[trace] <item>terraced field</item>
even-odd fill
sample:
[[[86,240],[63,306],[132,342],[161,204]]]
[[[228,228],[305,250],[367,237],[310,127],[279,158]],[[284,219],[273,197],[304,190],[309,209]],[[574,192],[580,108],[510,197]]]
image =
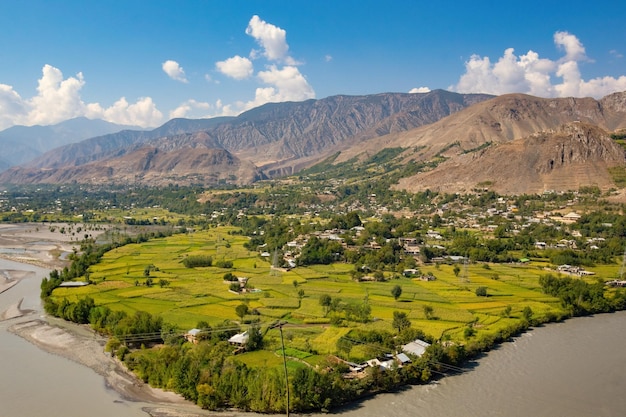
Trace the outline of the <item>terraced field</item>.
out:
[[[437,339],[444,337],[459,341],[464,341],[464,331],[471,322],[477,333],[493,333],[521,319],[524,307],[530,307],[536,317],[561,311],[558,300],[542,293],[539,288],[539,276],[546,273],[542,264],[470,265],[455,276],[453,265],[421,266],[422,273],[432,273],[437,279],[433,281],[422,281],[416,278],[393,278],[389,271],[387,282],[356,282],[350,278],[353,265],[340,263],[326,266],[298,267],[288,271],[271,269],[269,261],[243,247],[248,238],[231,233],[236,229],[229,227],[220,227],[204,231],[182,234],[118,248],[106,254],[101,263],[91,267],[89,278],[96,284],[79,288],[57,288],[53,297],[75,300],[86,295],[92,297],[97,305],[108,305],[111,309],[133,312],[142,310],[161,317],[184,331],[193,328],[201,320],[213,325],[226,321],[241,321],[234,309],[243,302],[258,314],[244,317],[242,325],[258,318],[262,327],[280,319],[287,320],[288,343],[291,348],[323,354],[335,352],[337,340],[355,327],[393,331],[392,323],[394,311],[405,312],[414,327]],[[326,310],[318,301],[322,294],[330,295],[332,299],[341,299],[341,304],[361,305],[366,302],[371,308],[371,319],[367,323],[345,322],[343,328],[331,325]],[[215,261],[233,261],[233,268],[206,267],[186,268],[182,262],[186,256],[209,255]],[[223,278],[227,271],[238,277],[248,277],[248,288],[255,290],[239,294],[229,291],[229,285]],[[401,285],[402,294],[396,301],[390,293],[394,285]],[[487,287],[487,297],[476,296],[477,287]],[[152,279],[152,286],[145,285],[148,278]],[[298,294],[299,290],[305,290],[302,299]]]

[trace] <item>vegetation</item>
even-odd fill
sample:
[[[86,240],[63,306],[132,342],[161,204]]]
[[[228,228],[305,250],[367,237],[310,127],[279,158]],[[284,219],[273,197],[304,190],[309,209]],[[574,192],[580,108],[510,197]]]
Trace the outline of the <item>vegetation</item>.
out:
[[[89,199],[78,186],[49,190],[45,200],[37,189],[8,189],[0,207],[4,221],[66,221],[69,225],[62,233],[73,233],[81,248],[70,256],[71,264],[42,281],[42,296],[47,313],[89,325],[110,336],[107,347],[141,378],[152,385],[176,391],[207,409],[236,408],[260,412],[283,412],[287,406],[282,359],[283,348],[276,322],[282,323],[291,397],[289,408],[294,411],[327,410],[370,393],[391,390],[404,383],[423,383],[438,373],[534,325],[573,316],[626,308],[625,290],[605,286],[605,281],[619,278],[626,224],[622,214],[625,207],[607,203],[593,186],[570,193],[507,197],[483,190],[464,196],[426,191],[414,194],[391,190],[390,184],[406,173],[423,167],[376,167],[396,154],[420,150],[399,149],[376,155],[355,176],[363,181],[331,176],[337,166],[326,160],[326,168],[304,172],[306,187],[297,181],[262,183],[255,188],[210,190],[170,187],[161,192],[140,188],[131,191],[92,188]],[[401,350],[402,345],[418,338],[431,343],[425,355],[386,372],[371,367],[361,377],[350,379],[346,362],[357,363]],[[111,229],[97,241],[89,237],[89,229],[103,225]],[[249,340],[242,346],[231,346],[228,339],[245,331]],[[63,281],[87,281],[93,285],[76,288],[58,287]],[[559,218],[571,210],[584,214],[572,224]],[[197,328],[196,343],[188,343],[186,333]],[[579,270],[557,269],[565,265]]]

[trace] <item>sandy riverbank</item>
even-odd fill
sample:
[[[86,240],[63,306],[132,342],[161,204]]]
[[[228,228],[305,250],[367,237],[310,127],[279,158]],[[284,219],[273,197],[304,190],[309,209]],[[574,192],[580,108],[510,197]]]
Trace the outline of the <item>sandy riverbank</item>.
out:
[[[87,326],[78,325],[42,315],[40,311],[25,310],[21,308],[22,300],[16,299],[14,303],[0,313],[0,321],[14,320],[8,330],[47,352],[61,356],[90,368],[103,377],[108,387],[117,392],[126,400],[147,404],[143,409],[148,415],[155,417],[195,417],[217,415],[222,417],[241,416],[246,413],[212,413],[201,409],[177,394],[153,388],[141,381],[120,362],[103,351],[107,340],[93,331]],[[14,261],[38,266],[46,269],[59,268],[68,265],[60,254],[70,252],[79,244],[72,237],[58,232],[59,226],[53,232],[49,226],[30,224],[7,225],[0,223],[0,257]],[[29,277],[34,272],[11,269],[0,270],[0,293],[7,292],[21,280]]]
[[[15,324],[9,328],[11,332],[29,341],[44,351],[61,356],[90,368],[103,377],[108,387],[116,391],[126,400],[136,402],[147,403],[143,410],[152,417],[204,417],[209,416],[232,417],[240,417],[253,415],[248,413],[230,412],[210,412],[201,409],[181,396],[175,393],[153,388],[141,381],[120,362],[103,351],[106,339],[98,335],[88,327],[65,322],[53,318],[43,319],[37,318]]]

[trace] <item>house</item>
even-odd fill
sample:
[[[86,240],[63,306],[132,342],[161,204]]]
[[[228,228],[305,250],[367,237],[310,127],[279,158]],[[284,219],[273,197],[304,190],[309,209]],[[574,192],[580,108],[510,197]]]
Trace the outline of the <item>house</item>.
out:
[[[409,354],[412,354],[419,357],[423,355],[430,344],[426,342],[419,339],[415,340],[402,346],[402,351]]]
[[[411,269],[404,269],[403,271],[403,275],[406,277],[411,277],[416,275],[419,274],[419,270],[417,269],[409,268]]]
[[[184,336],[187,341],[191,343],[197,344],[198,342],[198,336],[201,331],[200,329],[194,328],[190,330],[184,335]]]
[[[80,281],[63,281],[58,287],[71,288],[81,287],[85,286],[90,285],[90,282]]]
[[[247,331],[245,331],[245,332],[237,334],[231,337],[228,341],[230,344],[235,345],[242,346],[246,344],[248,342],[249,336]]]

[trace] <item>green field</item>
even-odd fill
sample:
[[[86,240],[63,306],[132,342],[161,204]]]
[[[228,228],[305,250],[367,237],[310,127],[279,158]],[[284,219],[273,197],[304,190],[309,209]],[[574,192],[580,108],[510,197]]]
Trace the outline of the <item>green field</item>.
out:
[[[52,295],[58,299],[65,297],[73,301],[88,295],[98,304],[127,312],[146,311],[176,326],[183,332],[195,327],[201,320],[213,325],[226,321],[241,321],[234,309],[243,302],[259,314],[244,317],[243,323],[258,319],[262,327],[280,319],[288,321],[286,343],[290,348],[323,354],[335,352],[337,340],[355,327],[393,331],[392,323],[394,311],[406,312],[413,328],[417,328],[436,339],[444,337],[464,343],[463,330],[471,323],[477,334],[493,334],[522,318],[522,310],[529,306],[537,319],[549,314],[563,313],[558,300],[542,293],[538,283],[539,277],[546,272],[540,264],[471,264],[456,276],[452,265],[429,265],[420,267],[423,273],[432,273],[437,280],[425,281],[403,277],[382,282],[355,282],[350,275],[353,266],[349,264],[318,265],[285,271],[271,270],[269,261],[243,247],[248,238],[231,233],[236,230],[231,227],[217,227],[209,230],[175,235],[138,244],[129,244],[106,253],[101,262],[89,268],[89,279],[96,284],[79,288],[57,288]],[[368,303],[371,308],[370,320],[365,324],[344,320],[341,327],[331,325],[319,300],[321,294],[328,294],[334,299],[340,298],[343,305]],[[186,268],[181,261],[189,255],[209,255],[215,261],[233,261],[233,268],[206,267]],[[248,277],[248,286],[257,291],[238,294],[229,291],[229,284],[222,279],[227,271],[238,277]],[[273,329],[266,334],[268,344],[275,348],[279,333]],[[395,285],[402,286],[402,294],[396,301],[390,293]],[[274,362],[273,357],[257,355],[251,362]],[[487,287],[488,297],[476,296],[477,287]],[[146,286],[146,269],[149,265],[153,286]],[[605,272],[613,275],[615,271],[598,271],[592,281]],[[432,310],[427,318],[425,305]],[[304,290],[304,295],[300,300],[298,290]],[[301,358],[304,362],[317,359]]]

